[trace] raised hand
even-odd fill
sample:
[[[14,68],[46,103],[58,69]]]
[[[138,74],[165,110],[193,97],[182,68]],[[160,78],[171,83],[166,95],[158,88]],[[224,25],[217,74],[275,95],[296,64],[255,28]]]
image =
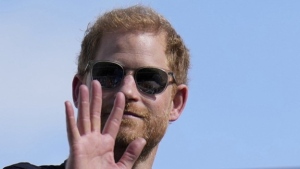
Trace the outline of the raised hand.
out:
[[[114,158],[114,151],[115,139],[119,130],[125,104],[125,98],[123,93],[117,93],[114,103],[114,106],[101,134],[101,117],[102,95],[101,86],[98,81],[92,81],[92,96],[90,102],[88,88],[84,85],[80,86],[79,92],[78,113],[77,125],[75,120],[74,111],[71,102],[65,101],[67,130],[70,149],[70,154],[67,162],[66,169],[130,169],[134,164],[146,143],[146,142],[143,138],[139,138],[130,143],[120,160],[117,163]]]

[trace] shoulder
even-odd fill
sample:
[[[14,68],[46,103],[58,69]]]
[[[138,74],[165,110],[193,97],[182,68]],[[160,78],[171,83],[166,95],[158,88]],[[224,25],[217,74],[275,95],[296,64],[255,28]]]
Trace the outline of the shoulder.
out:
[[[64,169],[65,167],[65,163],[63,163],[60,165],[47,165],[37,166],[26,162],[23,162],[15,164],[2,168],[5,169]]]
[[[4,169],[39,169],[39,167],[38,167],[26,162],[21,162],[23,163],[19,163],[8,166],[3,168]]]

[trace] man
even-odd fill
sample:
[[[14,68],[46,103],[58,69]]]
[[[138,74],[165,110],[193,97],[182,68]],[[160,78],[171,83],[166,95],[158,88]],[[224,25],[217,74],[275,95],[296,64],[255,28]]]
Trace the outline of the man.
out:
[[[75,122],[74,111],[70,102],[65,102],[68,139],[70,148],[70,154],[67,160],[60,166],[39,166],[43,168],[92,169],[98,168],[107,169],[148,169],[152,167],[159,143],[163,137],[170,122],[177,120],[183,111],[188,96],[187,75],[189,64],[189,53],[181,38],[166,19],[149,8],[141,6],[134,6],[126,9],[117,9],[104,14],[87,31],[82,43],[81,50],[78,60],[78,71],[73,80],[73,100],[78,112],[77,122]],[[6,168],[39,168],[28,163],[20,163]]]

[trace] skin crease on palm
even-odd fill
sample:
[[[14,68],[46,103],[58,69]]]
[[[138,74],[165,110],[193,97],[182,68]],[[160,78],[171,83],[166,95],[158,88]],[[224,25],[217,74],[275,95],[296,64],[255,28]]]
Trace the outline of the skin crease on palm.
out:
[[[140,92],[136,86],[133,75],[133,71],[139,67],[150,66],[169,70],[168,63],[165,51],[166,47],[165,37],[165,33],[135,32],[116,32],[114,33],[108,33],[104,34],[101,41],[94,60],[110,61],[119,63],[125,68],[126,74],[121,84],[116,89],[102,90],[101,125],[101,129],[103,129],[113,107],[115,102],[115,98],[124,97],[119,95],[124,95],[125,104],[125,108],[120,127],[115,141],[114,154],[114,158],[118,161],[122,156],[129,144],[138,138],[142,138],[146,140],[146,144],[139,158],[137,163],[144,163],[150,166],[152,165],[159,143],[165,133],[170,121],[174,121],[178,119],[185,105],[187,97],[187,86],[183,84],[176,86],[172,85],[168,85],[165,91],[159,94],[151,95]],[[79,87],[74,87],[83,84],[87,85],[92,96],[92,86],[90,72],[83,78],[75,76],[73,83],[73,94],[75,106],[78,107]],[[172,95],[173,87],[177,87],[177,93]]]

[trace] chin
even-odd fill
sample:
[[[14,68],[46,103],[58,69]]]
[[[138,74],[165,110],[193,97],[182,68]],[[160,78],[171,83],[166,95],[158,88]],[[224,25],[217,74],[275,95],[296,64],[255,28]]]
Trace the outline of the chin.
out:
[[[142,120],[132,119],[127,118],[123,118],[120,127],[119,132],[117,136],[117,139],[122,140],[123,143],[128,144],[134,140],[139,137],[145,138],[144,132],[145,134],[146,130],[145,132],[144,122]]]
[[[147,143],[146,144],[138,160],[142,161],[146,159],[152,151],[159,143],[163,137],[167,129],[168,124],[168,120],[165,118],[155,118],[151,119],[143,118],[145,119],[129,118],[123,118],[120,127],[116,140],[115,148],[125,151],[129,144],[136,139],[140,137],[145,139]]]

